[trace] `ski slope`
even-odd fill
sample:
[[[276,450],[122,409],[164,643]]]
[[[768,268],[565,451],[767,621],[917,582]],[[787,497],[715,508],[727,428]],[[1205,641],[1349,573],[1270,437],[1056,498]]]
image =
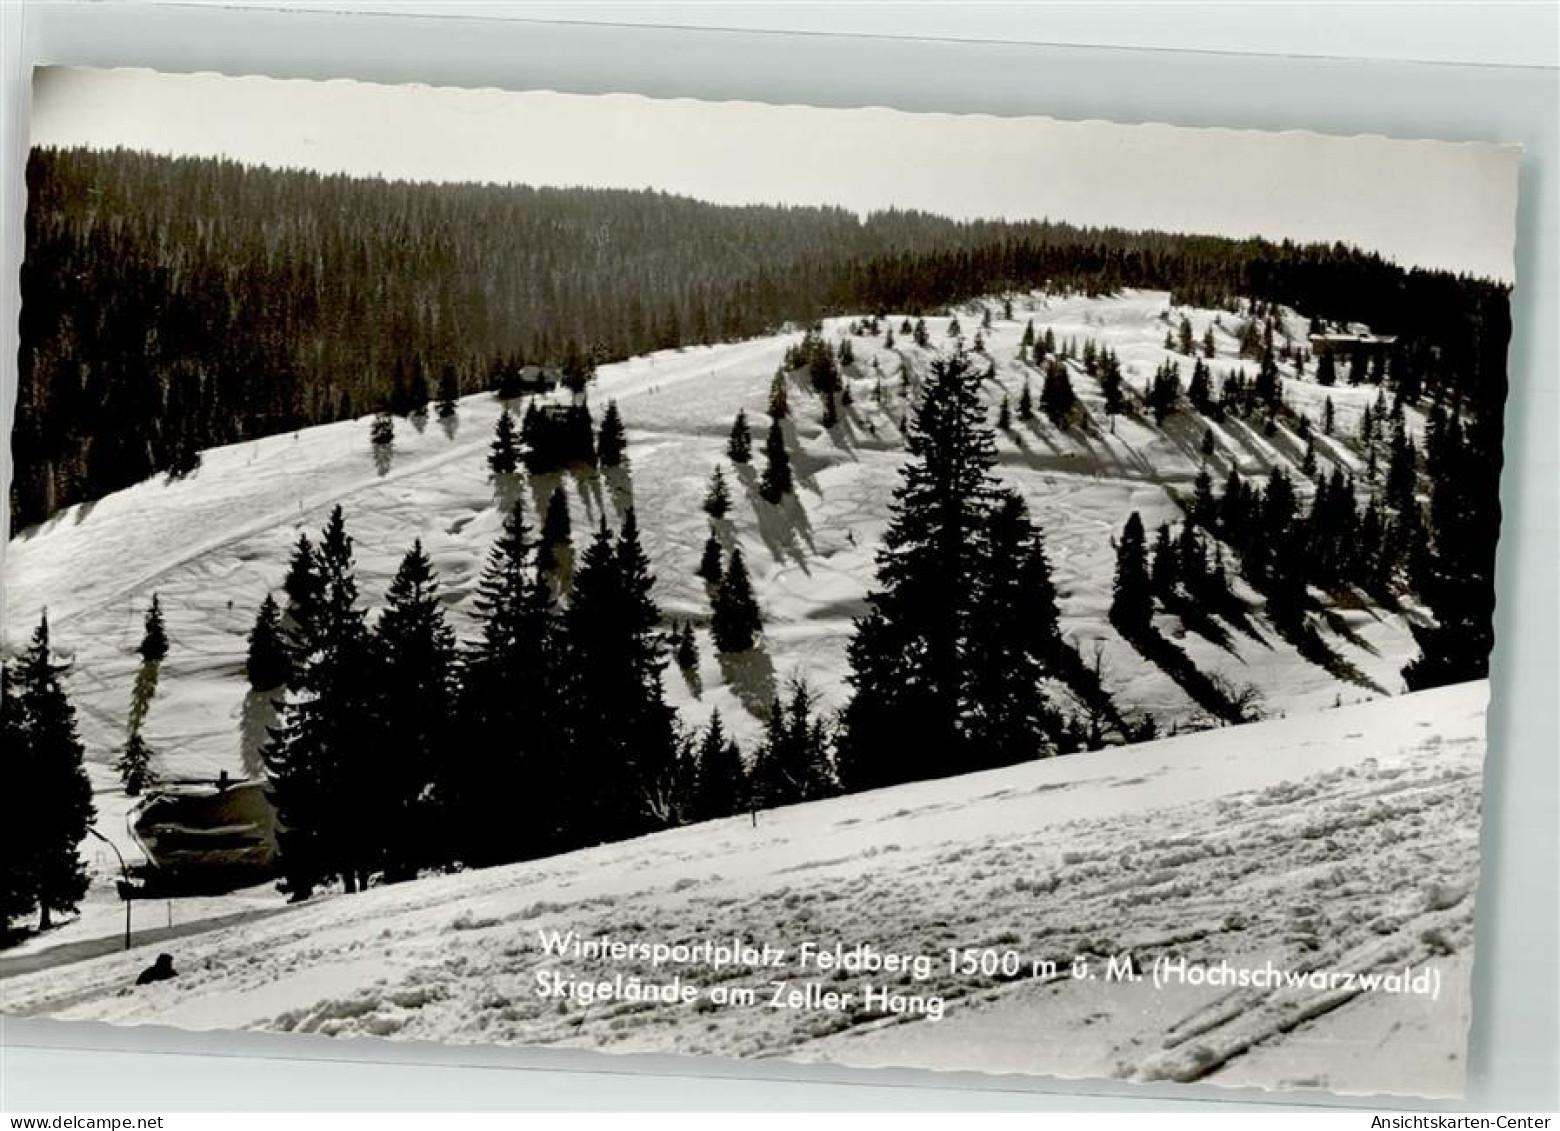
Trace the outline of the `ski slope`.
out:
[[[708,823],[530,863],[318,898],[274,915],[167,943],[182,974],[168,983],[132,987],[159,944],[0,980],[0,1003],[7,1012],[110,1022],[482,1043],[515,1043],[983,1071],[1440,1095],[1458,1094],[1463,1079],[1487,684],[1481,682],[1121,748],[870,792]],[[750,984],[766,991],[750,1006],[559,1002],[538,997],[536,971],[609,978],[615,970],[667,978],[673,972],[545,955],[538,930],[661,942],[740,937],[793,950],[806,941],[941,955],[947,947],[999,947],[1058,964],[1130,953],[1146,970],[1160,957],[1299,971],[1431,971],[1439,996],[1168,986],[1059,977],[1006,979],[935,974],[894,988],[946,997],[941,1021],[864,1010],[776,1009],[767,1004],[768,974],[682,966],[675,971],[705,994],[714,984]],[[796,978],[848,990],[859,976]]]
[[[375,460],[367,417],[206,451],[198,473],[178,483],[158,478],[70,510],[23,532],[5,547],[4,643],[19,650],[46,607],[78,713],[103,830],[134,859],[113,764],[124,741],[144,611],[159,593],[172,643],[144,729],[163,779],[255,774],[267,713],[248,693],[243,674],[246,636],[264,594],[278,591],[299,533],[317,534],[334,504],[344,507],[366,606],[376,609],[403,553],[419,537],[436,565],[457,632],[470,635],[470,597],[503,517],[484,460],[501,403],[483,393],[464,398],[453,421],[399,419],[389,460]],[[746,408],[755,438],[755,464],[734,476],[729,536],[743,546],[766,623],[762,648],[735,661],[721,659],[700,630],[701,667],[694,679],[668,669],[667,695],[689,725],[701,725],[716,708],[750,750],[764,709],[788,677],[804,674],[829,707],[840,705],[852,618],[861,612],[904,455],[899,423],[937,350],[949,348],[948,317],[928,318],[932,349],[915,348],[895,317],[895,349],[876,338],[854,337],[853,400],[833,430],[822,429],[817,396],[793,381],[786,429],[798,486],[795,498],[773,508],[756,499],[769,382],[795,334],[653,354],[602,368],[590,396],[596,408],[615,398],[629,430],[629,466],[597,475],[561,477],[571,500],[577,546],[602,515],[615,524],[632,504],[656,575],[655,595],[668,619],[708,621],[706,586],[693,574],[710,524],[699,506],[736,411]],[[1162,731],[1206,722],[1203,713],[1165,673],[1142,659],[1107,624],[1116,531],[1134,508],[1149,528],[1182,515],[1174,494],[1188,492],[1202,460],[1198,449],[1205,423],[1187,409],[1157,428],[1122,416],[1109,432],[1097,384],[1075,369],[1073,385],[1090,412],[1087,426],[1063,434],[1040,417],[999,437],[1000,475],[1023,493],[1045,530],[1065,631],[1088,656],[1099,646],[1107,686],[1125,709],[1153,711]],[[1335,610],[1349,633],[1328,640],[1362,678],[1349,682],[1304,659],[1256,616],[1257,638],[1237,633],[1219,648],[1161,615],[1158,624],[1202,669],[1259,689],[1265,714],[1289,715],[1399,692],[1399,669],[1415,652],[1404,618],[1360,602]],[[1089,337],[1119,353],[1129,389],[1139,390],[1167,355],[1164,334],[1187,313],[1198,339],[1217,318],[1215,375],[1241,365],[1229,313],[1171,308],[1163,292],[1129,291],[1106,297],[1031,295],[983,335],[996,372],[984,391],[993,406],[1029,381],[1038,397],[1041,375],[1015,357],[1026,320],[1080,346]],[[1324,395],[1334,399],[1339,441],[1317,438],[1320,467],[1361,468],[1348,437],[1378,389],[1287,379],[1285,398],[1318,419]],[[1264,477],[1273,465],[1297,471],[1304,443],[1284,428],[1271,438],[1231,423],[1211,472],[1218,483],[1232,462],[1245,474]],[[110,903],[116,863],[108,849],[91,840],[82,848],[101,882],[88,900]],[[560,476],[528,480],[521,499],[532,524]],[[956,312],[971,342],[984,306],[973,304]],[[1305,321],[1290,315],[1286,325],[1303,342]],[[838,318],[824,328],[832,341],[850,321]],[[1423,422],[1410,408],[1410,431]]]

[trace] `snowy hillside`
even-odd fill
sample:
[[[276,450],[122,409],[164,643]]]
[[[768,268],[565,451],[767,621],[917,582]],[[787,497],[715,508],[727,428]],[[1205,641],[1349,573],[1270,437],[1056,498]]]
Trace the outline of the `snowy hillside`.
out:
[[[469,594],[502,521],[484,459],[501,404],[485,393],[464,399],[454,420],[399,420],[390,460],[377,467],[364,418],[209,451],[195,476],[175,483],[158,478],[66,512],[10,542],[4,564],[6,646],[16,650],[47,607],[57,650],[74,665],[67,687],[79,712],[104,823],[116,836],[122,805],[110,767],[124,741],[143,612],[158,592],[173,643],[144,729],[164,779],[255,773],[257,725],[245,715],[244,639],[263,595],[278,588],[299,532],[316,532],[335,502],[344,506],[366,604],[376,607],[402,553],[419,537],[436,563],[458,630],[468,628]],[[731,529],[744,546],[766,622],[763,648],[738,664],[722,664],[704,635],[697,679],[668,675],[668,696],[691,724],[718,708],[742,741],[751,740],[777,684],[803,672],[831,706],[840,703],[845,645],[873,573],[873,556],[904,455],[899,422],[936,349],[948,347],[947,318],[929,318],[931,348],[857,335],[849,378],[854,399],[832,430],[822,428],[817,396],[795,381],[788,427],[799,491],[779,509],[755,505],[754,475],[742,468]],[[1109,432],[1098,385],[1073,362],[1073,384],[1089,413],[1082,426],[1060,432],[1040,414],[999,436],[1000,475],[1023,492],[1044,530],[1061,598],[1062,627],[1088,656],[1099,643],[1107,685],[1124,707],[1153,712],[1162,730],[1205,721],[1204,713],[1166,673],[1146,661],[1106,624],[1115,536],[1126,513],[1138,510],[1149,528],[1183,514],[1174,496],[1190,492],[1205,426],[1219,438],[1208,467],[1218,483],[1231,467],[1257,478],[1274,466],[1292,469],[1303,497],[1310,483],[1298,470],[1305,442],[1282,426],[1269,438],[1241,423],[1211,424],[1184,407],[1159,427],[1121,415]],[[630,434],[629,465],[624,471],[569,479],[577,545],[603,511],[612,522],[635,505],[665,616],[707,623],[709,599],[694,571],[709,524],[699,505],[736,410],[744,408],[761,436],[769,383],[794,335],[661,353],[602,368],[591,403],[617,399]],[[1287,714],[1399,692],[1399,669],[1415,650],[1403,619],[1363,604],[1334,610],[1333,671],[1307,660],[1256,617],[1254,630],[1218,646],[1161,614],[1158,625],[1203,670],[1258,689],[1266,715]],[[1186,313],[1198,340],[1212,327],[1215,377],[1242,366],[1229,312],[1174,309],[1162,292],[1129,292],[1102,298],[1035,296],[1016,301],[1013,319],[1002,319],[999,301],[962,309],[964,334],[971,340],[987,305],[999,315],[982,337],[997,369],[985,392],[993,406],[1040,382],[1036,366],[1016,359],[1025,322],[1079,347],[1090,338],[1117,353],[1134,399],[1166,357],[1165,334]],[[1353,440],[1361,412],[1379,395],[1376,385],[1320,387],[1310,378],[1284,381],[1286,402],[1319,422],[1324,396],[1336,407],[1336,436],[1313,434],[1319,469],[1363,470]],[[558,477],[538,476],[529,483],[523,502],[533,523]],[[1284,325],[1303,345],[1305,321],[1289,315]],[[835,341],[850,319],[827,323],[825,339]],[[1422,429],[1422,417],[1409,408],[1409,433]]]
[[[0,980],[0,999],[8,1012],[194,1028],[245,1027],[336,1035],[575,1046],[1047,1074],[1445,1094],[1461,1089],[1487,684],[1475,683],[1251,725],[865,793],[689,827],[536,862],[329,897],[167,944],[182,974],[159,986],[131,987],[157,945]],[[945,998],[941,1021],[856,1008],[775,1009],[769,1005],[765,971],[595,962],[543,955],[539,930],[672,943],[733,937],[794,950],[809,941],[942,957],[948,947],[990,947],[1057,964],[1054,976],[886,978],[897,991]],[[1069,977],[1075,957],[1095,964],[1127,954],[1146,972],[1160,959],[1308,972],[1392,973],[1408,967],[1436,984],[1435,996],[1343,989],[1239,989]],[[706,996],[715,985],[751,984],[764,992],[752,1007],[541,1000],[536,972],[565,976],[680,978]],[[856,989],[861,974],[812,976],[789,966],[775,977],[841,991]]]

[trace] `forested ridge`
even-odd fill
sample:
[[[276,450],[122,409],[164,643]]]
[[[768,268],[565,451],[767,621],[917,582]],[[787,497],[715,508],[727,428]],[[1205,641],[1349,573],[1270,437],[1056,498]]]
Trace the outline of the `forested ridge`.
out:
[[[1321,319],[1356,320],[1405,338],[1404,363],[1427,391],[1444,390],[1473,412],[1488,478],[1471,492],[1494,506],[1509,320],[1507,289],[1499,283],[1400,267],[1354,248],[1085,228],[1054,222],[963,222],[902,210],[859,216],[840,208],[715,205],[653,191],[399,182],[254,167],[223,159],[165,157],[123,150],[39,149],[31,154],[12,496],[13,531],[158,473],[188,474],[206,447],[373,412],[437,382],[470,393],[527,363],[603,362],[652,350],[752,336],[840,311],[926,311],[980,294],[1040,286],[1104,293],[1126,286],[1168,289],[1175,301],[1217,306],[1242,294],[1283,303]]]

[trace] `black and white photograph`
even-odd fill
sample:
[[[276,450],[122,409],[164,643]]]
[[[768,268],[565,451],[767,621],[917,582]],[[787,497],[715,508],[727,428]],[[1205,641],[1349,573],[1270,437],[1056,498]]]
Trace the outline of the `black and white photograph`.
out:
[[[1458,1097],[1466,1079],[1520,148],[1506,144],[585,94],[46,67],[34,71],[2,614],[0,1007],[6,1015],[138,1025],[1398,1096]]]

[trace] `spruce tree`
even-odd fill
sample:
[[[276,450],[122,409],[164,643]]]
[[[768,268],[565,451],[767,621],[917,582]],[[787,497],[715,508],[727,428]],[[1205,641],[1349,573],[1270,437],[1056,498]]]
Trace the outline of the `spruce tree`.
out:
[[[718,709],[713,714],[699,744],[693,795],[690,808],[693,819],[700,821],[717,819],[746,812],[749,804],[747,775],[739,746],[726,734]]]
[[[1146,559],[1146,536],[1140,515],[1134,510],[1127,520],[1117,547],[1117,559],[1110,616],[1111,623],[1129,639],[1145,630],[1151,623],[1153,600]]]
[[[5,944],[16,929],[13,922],[30,917],[37,909],[37,890],[33,872],[37,847],[32,838],[35,809],[36,768],[10,665],[0,663],[0,752],[6,776],[6,789],[0,792],[0,912],[0,944]]]
[[[717,520],[724,518],[730,511],[732,503],[727,481],[722,468],[718,464],[712,473],[702,506],[706,514]]]
[[[324,597],[324,584],[313,545],[306,534],[299,534],[283,585],[287,603],[283,618],[283,637],[289,653],[289,668],[296,668],[306,656],[313,640]]]
[[[712,635],[718,650],[727,653],[743,652],[753,648],[762,629],[762,621],[740,545],[733,549],[712,601]]]
[[[760,478],[759,489],[761,496],[771,503],[776,504],[794,489],[793,474],[782,428],[778,418],[773,420],[765,440],[764,451],[766,462]]]
[[[115,766],[127,797],[138,797],[157,780],[151,764],[153,752],[138,727],[131,731]]]
[[[736,465],[745,465],[751,461],[752,450],[751,437],[747,418],[744,410],[739,409],[733,421],[726,450],[729,459]]]
[[[1077,398],[1073,388],[1067,366],[1060,361],[1052,361],[1047,367],[1043,381],[1040,402],[1041,409],[1056,427],[1065,428],[1070,425],[1077,405]]]
[[[61,684],[64,667],[53,660],[48,621],[44,615],[11,674],[3,710],[10,718],[9,728],[21,736],[17,748],[6,747],[7,760],[21,765],[8,791],[20,802],[16,840],[23,850],[20,859],[6,859],[6,872],[16,869],[31,894],[31,905],[39,911],[39,931],[51,928],[54,914],[73,912],[88,886],[88,876],[77,849],[95,818],[91,786],[83,765],[84,748],[78,736],[75,712]]]
[[[145,663],[157,664],[166,658],[169,650],[169,644],[159,597],[154,593],[144,619],[143,636],[137,651]]]
[[[252,690],[263,692],[272,691],[286,684],[290,674],[290,652],[284,636],[281,612],[274,598],[268,592],[258,610],[254,624],[249,634],[246,664],[246,676]]]
[[[1188,399],[1195,411],[1202,414],[1209,414],[1213,403],[1209,368],[1199,358],[1193,365],[1192,375],[1187,392]]]
[[[778,698],[772,703],[763,741],[756,752],[750,786],[756,804],[769,808],[828,797],[838,791],[830,756],[828,727],[815,711],[815,697],[804,681],[796,680],[791,683],[789,698],[783,701]]]
[[[489,448],[488,465],[493,475],[512,475],[518,472],[520,464],[520,453],[514,417],[506,407],[501,413],[495,425],[494,438]]]
[[[996,549],[997,519],[1011,504],[991,473],[996,458],[994,432],[985,418],[977,377],[963,354],[934,361],[906,441],[911,455],[892,503],[892,519],[877,560],[877,583],[847,651],[853,695],[841,718],[839,774],[850,789],[872,788],[901,781],[959,773],[989,763],[993,722],[1007,711],[1012,691],[991,677],[993,664],[1011,664],[1033,674],[1035,659],[1003,625],[1014,570],[1034,568],[1031,554],[1013,549],[1025,540],[1018,514],[1009,514],[1001,552]],[[1003,739],[1003,750],[1042,748],[1044,740],[1038,718],[1030,715],[1026,739]],[[977,673],[971,658],[979,652],[984,657]]]
[[[597,444],[598,459],[603,467],[618,467],[624,462],[626,455],[626,433],[615,400],[609,401],[601,422]]]
[[[1166,418],[1175,411],[1180,398],[1181,386],[1178,364],[1173,361],[1168,361],[1156,370],[1149,389],[1148,400],[1154,415],[1156,424],[1162,427]]]
[[[328,878],[338,876],[349,893],[365,885],[375,856],[374,838],[362,800],[363,786],[373,771],[371,753],[376,732],[368,631],[358,597],[351,541],[340,505],[330,515],[312,560],[319,584],[319,607],[299,626],[306,634],[300,641],[291,693],[281,709],[281,722],[263,753],[271,796],[278,815],[279,864],[285,888],[294,899],[303,899]]]
[[[680,669],[685,672],[697,671],[699,663],[699,655],[697,641],[691,622],[684,622],[675,634],[674,660]]]
[[[373,633],[374,682],[378,700],[374,721],[379,732],[371,784],[364,787],[374,801],[372,831],[379,848],[379,863],[389,880],[412,878],[420,867],[448,864],[454,856],[447,839],[452,827],[434,808],[449,809],[445,783],[456,715],[456,642],[446,621],[432,562],[417,539],[402,560],[386,594],[386,604]]]
[[[1211,477],[1205,467],[1200,469],[1194,482],[1193,498],[1188,511],[1189,524],[1201,525],[1208,529],[1214,529],[1217,523],[1217,503],[1213,494]],[[1206,432],[1204,441],[1211,436],[1211,432]]]
[[[649,831],[661,822],[652,800],[664,793],[679,756],[671,709],[665,704],[662,677],[665,664],[663,639],[658,629],[659,613],[650,595],[653,580],[639,542],[634,510],[628,510],[616,543],[603,520],[581,559],[569,608],[564,616],[566,656],[561,666],[567,678],[561,699],[567,715],[566,753],[569,842],[582,845],[621,839]]]
[[[536,547],[518,505],[509,515],[487,559],[474,598],[478,635],[463,651],[459,747],[450,751],[449,771],[439,774],[445,810],[451,814],[452,845],[459,860],[481,865],[531,858],[560,848],[563,831],[558,806],[564,781],[559,761],[561,735],[559,626],[548,585],[536,568]]]
[[[1020,421],[1029,422],[1034,418],[1034,403],[1030,383],[1026,377],[1018,401],[1016,416]]]
[[[788,393],[785,373],[782,368],[776,372],[771,382],[768,403],[768,414],[774,421],[778,421],[789,416]]]
[[[723,573],[723,548],[715,532],[712,528],[703,547],[700,563],[695,573],[711,586],[719,586]]]
[[[978,707],[970,712],[967,728],[971,769],[1001,766],[1056,752],[1062,721],[1050,707],[1039,685],[1044,677],[1058,673],[1062,649],[1054,584],[1040,531],[1030,519],[1026,505],[1016,492],[1006,491],[988,521],[986,535],[991,564],[980,579],[984,590],[973,609],[968,641],[965,646],[970,683],[969,700]]]

